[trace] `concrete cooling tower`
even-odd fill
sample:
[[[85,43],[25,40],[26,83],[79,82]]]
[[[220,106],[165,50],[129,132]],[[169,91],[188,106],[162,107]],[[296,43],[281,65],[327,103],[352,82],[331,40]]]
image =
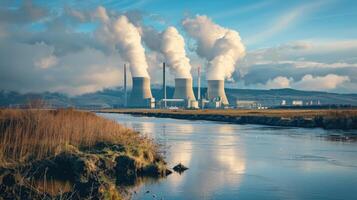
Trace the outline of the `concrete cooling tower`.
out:
[[[176,78],[175,81],[175,87],[173,99],[177,99],[194,100],[196,100],[195,96],[194,96],[192,84],[192,79],[190,78]]]
[[[207,96],[209,100],[212,100],[218,98],[219,96],[221,100],[223,105],[228,105],[229,103],[226,96],[224,88],[224,80],[208,80],[208,83]]]
[[[149,103],[152,98],[152,95],[150,87],[150,79],[147,77],[133,77],[132,80],[133,87],[132,88],[130,99],[128,103],[128,106],[131,107],[149,107]]]

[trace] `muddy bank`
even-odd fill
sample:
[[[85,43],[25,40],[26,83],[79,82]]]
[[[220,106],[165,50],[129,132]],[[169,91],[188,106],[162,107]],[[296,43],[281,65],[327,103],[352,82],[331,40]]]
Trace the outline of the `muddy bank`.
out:
[[[134,111],[127,110],[123,111],[102,111],[100,112],[115,113],[119,113],[137,115],[153,117],[165,118],[169,118],[191,120],[204,120],[225,122],[237,124],[253,124],[266,125],[277,126],[294,127],[313,128],[336,129],[346,130],[357,129],[357,116],[320,116],[322,115],[303,117],[305,116],[294,116],[288,117],[282,116],[256,115],[244,115],[236,116],[229,113],[227,114],[195,114],[195,111],[191,111],[188,115],[182,112],[169,112],[147,111]]]
[[[54,156],[22,165],[11,167],[0,167],[0,199],[126,199],[130,198],[130,187],[135,186],[142,183],[144,179],[159,179],[168,175],[172,172],[166,168],[166,164],[161,156],[151,155],[146,152],[140,151],[127,146],[105,143],[98,143],[94,146],[79,149],[73,146],[68,146],[66,150]]]

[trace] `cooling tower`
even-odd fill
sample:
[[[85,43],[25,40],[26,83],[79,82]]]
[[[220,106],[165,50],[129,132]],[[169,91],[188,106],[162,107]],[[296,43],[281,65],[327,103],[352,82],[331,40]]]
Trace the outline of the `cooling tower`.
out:
[[[229,103],[226,96],[224,88],[224,80],[208,80],[208,84],[207,95],[209,100],[212,100],[216,98],[220,97],[221,100],[223,105],[228,105]]]
[[[132,84],[133,84],[131,93],[130,100],[128,103],[128,106],[131,107],[149,107],[148,99],[152,99],[152,95],[150,87],[150,79],[147,77],[133,77],[132,80]]]
[[[175,81],[175,87],[173,99],[177,99],[194,100],[195,100],[195,97],[193,91],[192,83],[192,79],[190,78],[176,78]]]

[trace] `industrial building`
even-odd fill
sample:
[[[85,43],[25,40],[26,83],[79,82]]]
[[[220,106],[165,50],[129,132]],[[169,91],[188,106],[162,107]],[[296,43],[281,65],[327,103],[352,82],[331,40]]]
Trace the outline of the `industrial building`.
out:
[[[229,104],[228,100],[225,93],[224,86],[224,80],[208,80],[207,96],[209,101],[212,102],[219,102],[214,105],[217,106],[219,104],[220,107],[228,106]]]
[[[190,78],[176,78],[175,81],[175,88],[173,98],[176,99],[192,100],[196,100],[195,96],[194,96],[192,84],[192,79]]]
[[[259,102],[253,101],[237,100],[236,103],[236,108],[239,109],[257,109],[263,106],[260,105],[262,104],[257,103]]]
[[[150,78],[146,77],[132,77],[132,88],[129,100],[127,99],[126,74],[126,65],[124,65],[124,79],[125,101],[124,106],[131,108],[155,108],[156,106],[162,108],[167,108],[174,107],[186,109],[198,109],[199,107],[204,108],[223,108],[228,107],[229,103],[225,93],[224,84],[224,80],[208,80],[207,99],[200,99],[200,92],[198,92],[198,100],[195,96],[193,90],[193,83],[192,78],[175,78],[175,87],[173,97],[172,99],[168,99],[166,95],[166,80],[165,63],[163,63],[163,98],[156,102],[152,95],[150,85]],[[198,91],[200,91],[200,72],[198,69]]]
[[[132,80],[133,85],[131,93],[129,102],[128,107],[143,108],[154,108],[155,106],[155,100],[152,95],[150,85],[150,79],[147,77],[133,77]]]

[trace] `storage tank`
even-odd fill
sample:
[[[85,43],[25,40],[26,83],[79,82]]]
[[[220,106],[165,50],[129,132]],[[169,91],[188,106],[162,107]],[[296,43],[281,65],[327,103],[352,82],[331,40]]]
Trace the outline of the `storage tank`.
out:
[[[153,98],[150,87],[150,79],[147,77],[133,77],[132,80],[132,89],[130,99],[128,103],[128,106],[131,107],[144,108],[148,108],[152,106],[150,105],[153,100]]]
[[[194,96],[192,84],[192,79],[190,78],[176,78],[175,81],[175,87],[173,99],[177,99],[194,100],[196,100],[195,96]]]
[[[208,80],[208,84],[207,95],[208,99],[212,101],[213,100],[221,99],[221,101],[224,106],[229,105],[229,103],[226,96],[224,88],[224,80]]]

